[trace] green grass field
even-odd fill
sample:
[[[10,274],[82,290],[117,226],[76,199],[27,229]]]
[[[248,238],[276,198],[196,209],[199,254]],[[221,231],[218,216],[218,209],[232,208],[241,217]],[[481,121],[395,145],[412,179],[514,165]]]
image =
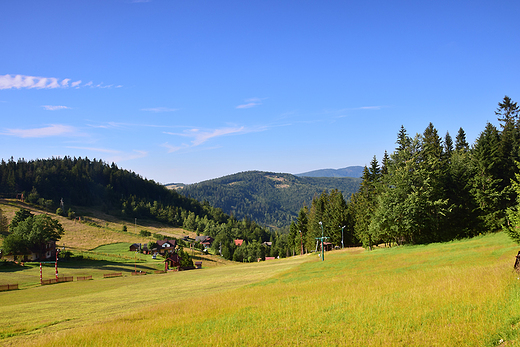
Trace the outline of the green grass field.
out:
[[[517,344],[520,328],[520,276],[512,270],[518,248],[503,232],[466,240],[440,244],[380,249],[370,252],[357,249],[328,252],[323,263],[316,254],[251,264],[240,264],[174,273],[127,277],[58,284],[0,293],[0,344],[8,346],[129,346],[146,345],[169,346],[314,346],[318,345],[335,346],[512,346]]]

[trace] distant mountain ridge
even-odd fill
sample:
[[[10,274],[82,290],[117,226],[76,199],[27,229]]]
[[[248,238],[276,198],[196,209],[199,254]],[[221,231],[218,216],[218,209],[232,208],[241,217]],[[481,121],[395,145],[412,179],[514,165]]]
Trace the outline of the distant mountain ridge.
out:
[[[257,171],[247,171],[188,185],[176,185],[177,192],[187,197],[193,198],[201,202],[207,201],[211,206],[220,208],[226,213],[232,214],[240,220],[246,217],[260,224],[281,227],[287,227],[292,220],[296,218],[300,209],[305,204],[309,207],[314,196],[321,194],[325,190],[329,191],[335,189],[341,191],[345,199],[358,190],[361,180],[360,178],[346,177],[316,177],[298,176],[286,173],[277,173]]]
[[[364,168],[363,166],[350,166],[345,168],[335,169],[323,169],[315,170],[303,173],[297,174],[294,176],[303,177],[351,177],[358,178],[362,177],[363,172]]]

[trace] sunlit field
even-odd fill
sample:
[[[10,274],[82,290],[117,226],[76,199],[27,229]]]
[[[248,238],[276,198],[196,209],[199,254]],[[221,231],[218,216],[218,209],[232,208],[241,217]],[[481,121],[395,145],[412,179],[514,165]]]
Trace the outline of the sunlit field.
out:
[[[520,281],[512,269],[518,248],[502,232],[467,240],[433,245],[380,249],[370,252],[359,249],[327,252],[323,263],[316,254],[258,263],[227,266],[169,274],[94,280],[87,282],[65,283],[16,291],[0,293],[0,320],[2,345],[135,346],[139,345],[220,346],[296,346],[337,345],[384,346],[393,345],[452,346],[513,345],[516,340],[520,321]]]

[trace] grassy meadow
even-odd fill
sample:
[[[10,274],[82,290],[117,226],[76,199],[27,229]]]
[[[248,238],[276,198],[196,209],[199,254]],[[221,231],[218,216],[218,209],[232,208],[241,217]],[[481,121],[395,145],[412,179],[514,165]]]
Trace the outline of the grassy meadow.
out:
[[[520,276],[512,270],[518,247],[503,232],[466,240],[437,244],[379,249],[369,252],[358,248],[327,252],[323,262],[314,254],[258,263],[217,266],[209,269],[145,276],[135,276],[58,284],[0,293],[0,344],[8,346],[135,346],[139,345],[178,346],[314,346],[318,345],[337,346],[510,346],[517,345],[520,328]]]

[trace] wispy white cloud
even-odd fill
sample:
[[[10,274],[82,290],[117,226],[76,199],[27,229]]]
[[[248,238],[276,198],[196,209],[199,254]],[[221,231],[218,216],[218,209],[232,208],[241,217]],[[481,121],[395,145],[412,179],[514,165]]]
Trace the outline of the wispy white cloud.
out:
[[[181,149],[189,147],[188,145],[179,146],[175,146],[171,145],[167,142],[163,144],[160,146],[167,148],[169,154],[170,153],[175,152],[181,150]]]
[[[7,135],[19,137],[24,138],[37,138],[59,136],[69,136],[77,133],[76,128],[66,125],[59,124],[55,124],[49,126],[40,128],[24,129],[6,129],[6,132],[0,133],[3,135]]]
[[[180,145],[176,146],[165,143],[162,146],[168,149],[169,153],[185,149],[187,149],[199,146],[209,141],[209,140],[224,136],[235,135],[239,135],[267,130],[269,126],[262,126],[251,128],[247,128],[243,126],[235,126],[233,127],[229,127],[214,129],[203,129],[195,128],[187,129],[180,133],[164,132],[166,134],[183,137],[191,139],[189,144],[184,143]]]
[[[167,134],[185,137],[192,138],[191,146],[198,146],[213,138],[234,134],[242,134],[248,132],[243,126],[241,127],[231,127],[218,129],[208,130],[202,130],[195,128],[186,130],[181,133],[177,133],[165,132]]]
[[[146,111],[158,113],[163,112],[174,112],[178,110],[179,109],[172,108],[160,107],[157,107],[153,108],[145,108],[140,110],[142,111]]]
[[[66,109],[70,109],[70,107],[64,106],[45,105],[40,106],[42,107],[46,110],[54,111],[57,110]]]
[[[7,74],[5,75],[0,75],[0,89],[24,89],[22,88],[31,89],[45,89],[68,88],[71,79],[67,78],[61,80],[53,77],[44,77],[21,75],[13,75]],[[94,88],[112,88],[114,85],[103,85],[103,82],[94,86],[93,81],[82,86],[86,87],[88,86]],[[81,87],[81,80],[70,83],[70,87],[77,88]],[[119,84],[116,88],[121,88]]]
[[[387,106],[365,106],[363,107],[359,107],[355,109],[364,110],[379,110],[386,107]]]
[[[245,104],[242,104],[235,107],[238,109],[240,109],[251,108],[262,104],[262,99],[260,98],[252,98],[244,100]]]

